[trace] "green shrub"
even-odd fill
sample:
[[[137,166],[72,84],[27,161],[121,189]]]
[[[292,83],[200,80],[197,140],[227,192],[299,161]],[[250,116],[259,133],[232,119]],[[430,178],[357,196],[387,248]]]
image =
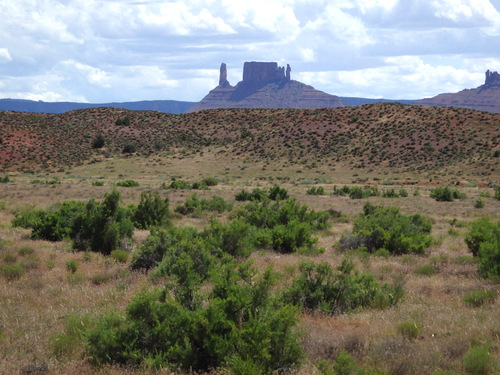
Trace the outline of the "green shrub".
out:
[[[269,192],[268,197],[272,200],[277,200],[275,201],[281,200],[285,200],[289,198],[289,196],[287,190],[278,186],[279,185],[275,185],[269,189]]]
[[[225,201],[220,197],[215,195],[210,199],[199,199],[197,194],[195,193],[190,196],[186,198],[184,204],[180,205],[175,208],[175,212],[185,215],[193,214],[197,216],[203,211],[209,211],[222,213],[223,212],[228,211],[232,208],[231,204]]]
[[[17,259],[15,255],[10,252],[7,252],[2,255],[2,259],[3,263],[7,264],[11,264],[15,263]]]
[[[204,232],[202,236],[211,240],[212,245],[233,256],[240,257],[248,257],[250,254],[258,244],[258,242],[255,238],[256,230],[249,224],[239,219],[235,219],[226,224],[223,224],[216,220],[211,220],[210,225]]]
[[[406,189],[402,188],[399,191],[399,196],[402,197],[408,197],[409,194],[408,193]]]
[[[255,188],[250,192],[243,190],[235,195],[235,200],[238,201],[260,201],[264,200],[267,196],[267,195],[266,191],[258,188]]]
[[[49,341],[49,346],[51,354],[57,358],[70,357],[78,351],[82,349],[84,333],[90,323],[90,319],[86,316],[69,315],[66,319],[65,318],[63,331],[52,336]]]
[[[466,294],[463,298],[463,302],[473,307],[478,307],[483,305],[487,303],[493,303],[495,300],[498,294],[496,291],[490,290],[481,290],[477,291],[473,291]]]
[[[350,236],[345,236],[341,238],[340,245],[343,250],[351,249],[355,249],[362,246],[367,248],[370,253],[382,248],[386,249],[392,254],[423,254],[426,248],[430,246],[432,242],[432,238],[429,234],[432,227],[430,223],[430,219],[420,214],[416,214],[407,216],[400,213],[399,208],[395,207],[388,207],[374,206],[367,202],[364,207],[363,213],[356,218],[353,228],[353,234]]]
[[[384,191],[382,196],[385,198],[395,198],[399,197],[398,193],[393,189],[389,189]]]
[[[386,284],[381,286],[375,279],[374,274],[362,274],[354,268],[352,261],[345,259],[335,272],[327,263],[321,263],[317,265],[310,261],[303,261],[300,265],[300,274],[293,280],[292,284],[284,289],[283,297],[286,302],[298,304],[304,309],[318,310],[330,314],[340,314],[354,311],[359,309],[372,307],[375,298],[381,294],[386,295],[389,306],[397,303],[402,296],[402,289],[398,288],[392,288]]]
[[[78,266],[76,262],[77,261],[67,261],[66,263],[66,267],[69,272],[74,273],[77,271]]]
[[[417,275],[426,276],[430,276],[435,274],[436,272],[435,268],[433,266],[429,265],[423,265],[414,269],[413,273]]]
[[[335,185],[333,190],[332,195],[337,196],[348,196],[352,199],[358,199],[367,198],[373,196],[380,196],[380,192],[377,186],[367,186],[361,187],[359,186],[349,187],[345,185],[339,189]]]
[[[0,183],[6,183],[10,182],[10,178],[9,175],[5,175],[1,177],[0,178]]]
[[[335,375],[335,373],[333,369],[333,366],[326,360],[322,360],[316,366],[319,371],[320,375]]]
[[[116,276],[113,274],[108,272],[106,273],[100,273],[92,275],[90,278],[91,283],[95,285],[100,285],[105,283],[113,279]]]
[[[312,187],[307,190],[306,194],[309,195],[325,195],[325,191],[323,187],[321,186],[317,187]]]
[[[94,181],[93,183],[92,181],[92,186],[104,186],[104,181]]]
[[[218,185],[218,180],[214,177],[207,177],[202,179],[201,184],[202,184],[209,187]]]
[[[162,263],[158,273],[164,276],[170,276],[174,266],[179,266],[179,260],[183,257],[191,257],[192,262],[191,266],[196,273],[201,274],[204,279],[207,276],[208,270],[215,259],[222,256],[221,243],[225,240],[223,235],[218,236],[219,232],[211,226],[204,232],[199,232],[194,228],[178,228],[171,227],[167,228],[153,228],[150,235],[146,239],[143,244],[135,254],[131,264],[131,269],[151,269]]]
[[[420,330],[418,326],[415,322],[410,321],[406,321],[398,324],[396,328],[397,328],[397,330],[402,336],[408,340],[413,341],[418,338],[420,334]]]
[[[137,149],[136,145],[132,143],[126,143],[123,148],[122,151],[122,153],[128,154],[133,153],[135,153]]]
[[[488,349],[484,347],[473,347],[466,352],[462,358],[463,365],[466,372],[472,375],[486,375],[490,374],[493,368],[493,361],[491,357],[490,353]]]
[[[153,193],[144,193],[141,194],[141,199],[139,205],[138,205],[133,218],[134,225],[138,228],[143,229],[147,229],[153,226],[169,225],[169,218],[170,214],[169,209],[169,198],[162,199],[159,194]]]
[[[139,186],[139,182],[138,182],[134,180],[125,180],[117,183],[117,186],[124,187],[135,187]]]
[[[496,186],[495,189],[494,195],[493,198],[497,200],[500,200],[500,186]]]
[[[474,204],[474,208],[480,209],[485,207],[484,201],[480,198],[476,200]]]
[[[118,118],[115,123],[118,126],[130,126],[131,120],[130,122],[130,118],[128,115],[122,118]]]
[[[27,207],[21,211],[15,212],[15,218],[11,222],[12,227],[18,227],[28,229],[32,229],[40,220],[40,218],[44,211],[39,209],[35,209],[31,207]]]
[[[236,373],[243,371],[269,373],[276,370],[285,371],[295,368],[302,355],[295,328],[298,316],[295,308],[284,304],[271,293],[277,277],[269,267],[261,276],[247,265],[224,264],[209,276],[212,288],[210,293],[198,293],[200,285],[193,285],[191,293],[198,296],[200,303],[188,306],[178,300],[178,294],[173,295],[164,290],[145,291],[136,296],[127,308],[125,317],[114,313],[103,315],[86,335],[86,353],[96,364],[107,363],[117,363],[129,365],[145,365],[155,368],[168,367],[173,370],[179,368],[184,370],[205,371],[223,366]]]
[[[14,264],[9,264],[1,266],[0,267],[0,275],[9,281],[12,281],[18,279],[23,276],[25,272],[25,268],[22,264],[16,263]]]
[[[367,191],[360,187],[358,186],[356,186],[349,189],[349,197],[352,199],[360,199],[369,197],[368,191]]]
[[[471,223],[470,229],[465,238],[465,241],[469,249],[475,257],[479,257],[479,272],[484,277],[494,279],[500,277],[500,222],[494,223],[485,218]]]
[[[33,248],[27,246],[23,246],[18,250],[18,254],[22,256],[33,254],[34,252]]]
[[[129,253],[127,251],[121,250],[112,250],[110,254],[112,258],[121,263],[126,263],[129,257]]]
[[[291,220],[287,225],[279,224],[273,227],[271,232],[272,244],[272,248],[276,251],[283,253],[291,253],[303,249],[311,249],[313,245],[317,242],[317,238],[312,238],[309,224],[305,222],[300,222],[297,220]]]
[[[270,203],[269,199],[261,202],[255,201],[249,203],[237,211],[235,216],[259,230],[254,237],[254,242],[257,247],[265,247],[270,246],[276,251],[288,253],[303,249],[311,250],[312,246],[317,240],[311,236],[314,230],[327,228],[329,215],[327,211],[318,211],[308,210],[306,206],[301,205],[294,198],[283,200]]]
[[[104,147],[105,143],[105,139],[103,135],[102,134],[98,134],[92,141],[92,148],[97,149]]]
[[[387,259],[390,255],[390,251],[384,248],[381,248],[377,250],[372,254],[379,257],[382,257]]]
[[[71,236],[74,248],[81,250],[85,250],[89,249],[107,255],[113,250],[119,248],[121,242],[131,238],[134,230],[132,222],[129,218],[127,210],[119,205],[121,196],[118,190],[114,189],[106,194],[102,203],[99,203],[92,199],[84,206],[84,210],[77,216],[72,225]]]
[[[337,356],[333,365],[334,370],[336,375],[350,375],[354,373],[356,366],[354,359],[349,353],[342,349]]]
[[[49,260],[45,262],[46,267],[49,269],[53,269],[55,266],[56,265],[54,261],[51,261]]]
[[[192,185],[184,181],[180,180],[173,180],[170,185],[166,186],[164,186],[168,189],[181,189],[188,190],[192,189]]]
[[[431,190],[430,197],[435,199],[436,201],[451,202],[455,200],[453,199],[465,199],[466,195],[465,194],[458,191],[458,189],[452,189],[448,186],[444,187],[439,186]]]

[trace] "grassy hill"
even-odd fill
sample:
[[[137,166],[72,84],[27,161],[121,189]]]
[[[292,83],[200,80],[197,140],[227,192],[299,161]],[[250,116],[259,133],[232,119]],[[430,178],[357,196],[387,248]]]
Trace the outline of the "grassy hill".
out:
[[[390,103],[378,103],[349,108],[310,110],[280,109],[228,109],[204,111],[190,114],[170,114],[148,111],[131,111],[113,108],[99,108],[79,110],[60,114],[34,114],[11,112],[0,112],[0,163],[5,171],[14,170],[34,171],[51,170],[129,153],[144,155],[180,153],[186,155],[212,150],[216,155],[254,162],[275,163],[283,167],[301,165],[305,168],[320,165],[333,167],[341,165],[352,169],[365,170],[389,170],[393,173],[403,172],[446,171],[486,177],[497,175],[500,147],[500,115],[463,109],[412,106]],[[104,147],[97,149],[93,143],[98,135],[104,138]]]

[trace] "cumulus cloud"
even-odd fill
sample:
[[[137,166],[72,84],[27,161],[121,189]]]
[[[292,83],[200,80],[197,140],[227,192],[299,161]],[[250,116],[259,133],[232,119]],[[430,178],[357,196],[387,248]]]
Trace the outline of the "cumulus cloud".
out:
[[[0,96],[66,100],[79,99],[92,102],[158,99],[199,100],[217,84],[220,62],[227,62],[229,80],[234,84],[241,80],[243,61],[276,61],[281,64],[291,63],[294,77],[330,93],[370,97],[417,98],[476,86],[483,82],[485,69],[500,70],[500,50],[492,47],[500,45],[500,5],[493,0],[260,0],[240,2],[229,0],[110,0],[106,1],[92,0],[19,0],[0,2],[0,61],[2,69]]]

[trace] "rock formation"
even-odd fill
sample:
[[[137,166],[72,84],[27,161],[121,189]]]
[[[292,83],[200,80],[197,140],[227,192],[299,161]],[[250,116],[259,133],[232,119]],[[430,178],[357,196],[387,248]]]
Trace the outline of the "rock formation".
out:
[[[285,78],[284,68],[278,66],[277,62],[257,62],[253,61],[244,63],[243,78],[243,82],[271,82],[280,80]]]
[[[485,82],[485,86],[489,87],[497,85],[498,86],[500,86],[500,74],[497,72],[490,72],[490,70],[487,70],[485,74],[486,76]]]
[[[500,113],[500,74],[497,72],[492,72],[488,69],[485,74],[485,83],[482,85],[474,89],[466,89],[456,93],[448,93],[440,94],[434,97],[415,101],[415,104],[418,104],[428,106],[448,106],[465,108],[478,110],[496,113]]]
[[[227,71],[226,64],[224,63],[222,63],[220,69],[219,87],[224,88],[230,86],[230,84],[227,79]]]
[[[233,87],[227,80],[227,72],[225,63],[221,65],[220,72],[219,85],[215,88],[197,104],[187,111],[194,112],[205,109],[228,108],[301,108],[305,109],[320,108],[330,108],[343,107],[344,103],[339,97],[316,90],[312,87],[291,79],[291,67],[287,63],[286,70],[275,62],[252,62],[244,62],[243,80]]]

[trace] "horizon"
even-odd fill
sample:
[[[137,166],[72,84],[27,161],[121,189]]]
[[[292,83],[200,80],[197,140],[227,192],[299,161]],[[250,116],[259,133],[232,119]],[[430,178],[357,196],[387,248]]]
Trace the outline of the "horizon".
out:
[[[372,99],[415,100],[476,87],[484,83],[484,71],[500,71],[500,50],[491,47],[500,45],[500,3],[492,0],[446,0],[442,1],[362,0],[347,1],[263,0],[235,4],[226,0],[169,1],[147,0],[108,1],[102,4],[96,0],[76,0],[66,5],[59,0],[32,3],[26,0],[15,2],[3,2],[0,7],[4,20],[0,26],[0,97],[49,102],[111,103],[157,100],[168,100],[198,102],[218,84],[220,62],[226,62],[228,79],[233,85],[242,80],[243,62],[248,61],[272,61],[292,68],[292,78],[332,95]]]

